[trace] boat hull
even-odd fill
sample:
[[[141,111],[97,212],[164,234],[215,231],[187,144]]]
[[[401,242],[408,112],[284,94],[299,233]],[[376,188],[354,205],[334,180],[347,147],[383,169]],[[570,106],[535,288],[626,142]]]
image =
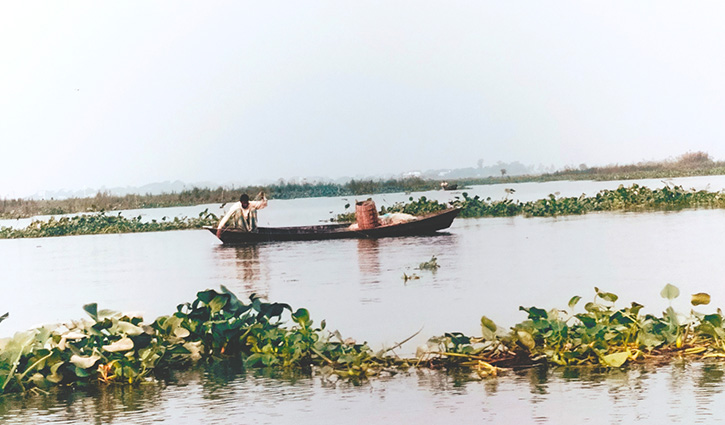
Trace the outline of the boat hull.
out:
[[[342,239],[364,239],[405,236],[428,235],[449,227],[461,210],[454,208],[423,216],[411,222],[383,226],[362,230],[349,230],[349,224],[337,224],[310,226],[267,228],[261,226],[254,232],[246,232],[228,228],[223,229],[219,239],[225,244],[237,244],[276,241],[296,241]],[[216,236],[217,229],[212,227],[204,227]]]

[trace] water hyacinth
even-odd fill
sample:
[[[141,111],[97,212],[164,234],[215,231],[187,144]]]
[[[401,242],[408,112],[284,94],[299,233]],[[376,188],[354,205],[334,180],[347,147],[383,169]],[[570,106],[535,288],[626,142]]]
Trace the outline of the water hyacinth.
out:
[[[57,218],[53,217],[47,220],[34,220],[25,229],[16,229],[9,227],[0,227],[0,239],[27,238],[95,234],[127,233],[193,229],[197,229],[206,226],[215,226],[218,222],[218,216],[204,209],[197,217],[191,218],[184,217],[180,218],[176,217],[167,221],[166,216],[160,221],[154,219],[144,223],[141,216],[128,219],[119,213],[114,215],[103,212],[99,213]]]
[[[397,212],[420,216],[454,207],[462,209],[459,216],[463,218],[490,217],[508,217],[520,215],[528,217],[548,217],[583,214],[600,211],[657,211],[690,208],[725,208],[725,194],[717,192],[686,190],[679,186],[666,186],[660,189],[652,189],[634,184],[629,187],[620,186],[617,190],[603,190],[591,197],[586,196],[561,198],[553,194],[537,201],[519,202],[508,198],[496,201],[475,196],[471,197],[465,192],[448,204],[428,199],[424,196],[415,201],[411,196],[408,203],[397,203],[389,207],[381,206],[380,215]],[[24,238],[92,234],[146,232],[172,230],[197,229],[207,226],[216,226],[219,217],[205,209],[198,217],[155,220],[143,223],[140,216],[129,219],[117,214],[99,213],[34,221],[24,229],[16,229],[9,227],[0,227],[0,238]],[[355,221],[355,213],[345,213],[337,216],[333,221]]]
[[[670,306],[659,316],[641,313],[643,305],[633,302],[628,306],[616,309],[617,295],[595,288],[595,298],[580,308],[581,296],[571,297],[566,310],[521,307],[528,317],[508,330],[502,329],[486,316],[481,317],[481,336],[471,336],[453,332],[428,339],[428,344],[418,347],[415,358],[402,358],[392,352],[410,338],[392,347],[374,352],[368,345],[326,329],[325,320],[316,326],[305,308],[294,310],[287,304],[265,302],[253,294],[246,305],[223,286],[220,291],[208,290],[199,292],[193,302],[179,305],[174,315],[158,317],[152,324],[144,324],[142,318],[97,309],[94,303],[83,307],[91,318],[59,326],[44,327],[20,333],[0,341],[0,392],[25,391],[43,392],[54,385],[85,385],[90,383],[133,384],[153,379],[155,373],[170,368],[185,367],[198,361],[212,362],[227,358],[241,359],[247,367],[291,368],[318,374],[327,379],[342,377],[358,382],[384,372],[394,373],[413,367],[463,371],[478,379],[496,376],[511,368],[542,364],[616,368],[634,362],[673,357],[698,359],[725,358],[725,330],[722,312],[679,314]],[[660,294],[670,301],[679,295],[679,289],[669,283]],[[692,305],[708,305],[709,294],[693,294]]]
[[[470,198],[464,192],[463,197],[456,205],[462,208],[461,217],[503,216],[518,215],[541,217],[564,215],[575,215],[598,211],[652,211],[673,210],[687,208],[725,208],[725,194],[718,192],[687,190],[680,186],[668,186],[658,189],[651,189],[637,184],[627,187],[620,185],[616,190],[603,190],[590,197],[585,196],[560,198],[552,194],[546,198],[535,201],[514,203],[507,200],[499,201],[481,200],[476,197]]]
[[[594,196],[562,197],[552,194],[545,198],[534,201],[521,202],[506,198],[501,200],[483,199],[478,196],[471,197],[465,192],[448,204],[422,197],[415,201],[411,197],[407,203],[397,203],[387,208],[382,207],[379,213],[400,212],[419,216],[453,207],[462,209],[459,216],[463,218],[524,216],[529,217],[551,217],[567,215],[577,215],[601,211],[661,211],[691,208],[725,208],[725,193],[691,189],[687,190],[680,186],[666,186],[660,189],[652,189],[634,184],[629,187],[621,186],[614,190],[602,190]],[[354,213],[338,215],[336,221],[355,221]]]

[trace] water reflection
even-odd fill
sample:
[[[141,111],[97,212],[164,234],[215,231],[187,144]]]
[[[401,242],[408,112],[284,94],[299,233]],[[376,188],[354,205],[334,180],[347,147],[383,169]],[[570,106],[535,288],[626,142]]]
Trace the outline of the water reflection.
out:
[[[204,379],[202,380],[203,396],[205,399],[212,400],[218,399],[222,396],[224,389],[232,382],[237,379],[244,379],[244,369],[242,361],[226,361],[224,362],[217,362],[207,366],[204,369]]]
[[[658,295],[665,282],[674,282],[684,291],[710,293],[716,306],[725,300],[725,286],[718,283],[725,272],[725,262],[712,261],[725,235],[725,210],[696,210],[673,213],[601,214],[553,219],[513,218],[456,220],[449,232],[429,237],[417,237],[266,244],[223,248],[206,230],[0,241],[2,288],[14,296],[0,303],[0,313],[10,311],[10,318],[0,326],[0,334],[80,317],[82,304],[95,301],[117,311],[142,311],[147,320],[174,311],[177,304],[192,300],[197,291],[223,284],[243,298],[254,292],[271,299],[310,309],[316,321],[325,319],[331,328],[368,343],[375,349],[400,341],[424,326],[424,331],[404,348],[412,352],[430,337],[454,330],[477,336],[483,313],[505,328],[525,319],[517,306],[564,307],[571,295],[589,295],[593,286],[605,287],[626,300],[645,302],[652,313],[667,307]],[[642,421],[712,422],[725,419],[713,406],[725,387],[721,363],[692,364],[680,370],[668,363],[664,365],[632,368],[623,372],[580,369],[530,370],[509,373],[496,380],[475,381],[464,375],[431,373],[402,375],[356,387],[324,384],[310,377],[291,382],[223,367],[216,375],[190,371],[186,376],[134,389],[82,390],[44,397],[13,397],[0,399],[0,422],[23,423],[51,422],[146,423],[154,421],[228,423],[231,414],[245,418],[233,422],[275,423],[273,414],[316,420],[308,411],[327,412],[326,421],[426,423],[471,422],[526,423],[624,423]],[[422,278],[404,285],[401,274],[408,273],[435,254],[441,267],[436,273],[417,271]],[[677,312],[691,309],[686,296],[674,302]],[[289,201],[290,216],[299,215],[298,201]],[[323,199],[308,203],[327,208]],[[383,411],[388,420],[378,420]]]
[[[414,370],[392,376],[382,376],[358,386],[342,381],[333,384],[310,374],[270,369],[245,370],[240,362],[222,362],[171,372],[156,382],[133,387],[109,386],[91,386],[72,390],[55,388],[47,395],[11,395],[0,398],[0,422],[9,424],[52,423],[120,423],[137,424],[153,422],[189,423],[297,423],[315,420],[324,410],[327,422],[369,423],[377,418],[400,419],[417,415],[425,424],[440,420],[491,423],[545,423],[568,424],[591,423],[711,423],[725,418],[715,407],[725,373],[722,363],[707,362],[663,365],[636,365],[628,369],[568,368],[537,367],[507,373],[497,378],[479,379],[466,373],[447,373],[429,370]],[[415,414],[405,408],[405,403],[415,405]],[[528,397],[520,391],[522,386],[531,388]]]
[[[251,245],[233,247],[236,256],[237,262],[236,262],[239,273],[239,278],[244,281],[252,282],[259,281],[261,270],[259,258],[259,246],[255,244]]]
[[[218,257],[218,263],[225,266],[224,269],[230,271],[236,282],[228,285],[232,291],[241,295],[255,293],[265,296],[269,294],[269,284],[268,271],[265,266],[264,262],[260,260],[260,250],[265,249],[266,244],[247,244],[249,245],[226,246],[220,245],[215,247],[215,252]]]
[[[47,395],[30,396],[12,395],[3,397],[0,403],[0,422],[10,424],[59,423],[87,423],[102,424],[116,422],[124,422],[129,416],[151,412],[157,407],[164,403],[163,396],[164,385],[160,383],[136,387],[114,386],[95,386],[87,388],[62,388],[54,389]]]
[[[357,241],[358,263],[360,272],[363,276],[371,274],[375,276],[380,276],[380,260],[379,255],[380,249],[379,240],[375,239],[360,239]],[[371,283],[379,283],[377,280]]]
[[[548,368],[542,367],[536,367],[525,371],[528,376],[532,395],[544,395],[548,394],[547,388],[547,384],[549,379],[548,372]],[[531,399],[534,404],[538,400],[539,399],[535,397]]]
[[[707,388],[714,393],[719,393],[723,391],[722,383],[725,376],[725,371],[723,368],[723,364],[719,363],[707,363],[702,368],[702,372],[698,379],[697,386],[703,388]]]

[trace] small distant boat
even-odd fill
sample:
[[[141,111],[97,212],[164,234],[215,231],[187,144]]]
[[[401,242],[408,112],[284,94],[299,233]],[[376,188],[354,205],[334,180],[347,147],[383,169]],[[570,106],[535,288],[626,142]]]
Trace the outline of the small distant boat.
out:
[[[426,235],[433,234],[438,231],[450,227],[454,219],[460,212],[460,208],[452,208],[446,210],[421,216],[414,220],[405,223],[384,225],[371,228],[354,230],[350,229],[350,223],[340,223],[324,225],[289,227],[258,227],[255,232],[246,232],[229,228],[222,229],[220,240],[225,244],[233,244],[275,241],[299,241],[337,239],[357,239]],[[213,227],[203,227],[216,236],[217,229]]]
[[[458,188],[458,184],[454,183],[455,184],[450,184],[447,182],[442,182],[440,185],[443,190],[457,190]]]

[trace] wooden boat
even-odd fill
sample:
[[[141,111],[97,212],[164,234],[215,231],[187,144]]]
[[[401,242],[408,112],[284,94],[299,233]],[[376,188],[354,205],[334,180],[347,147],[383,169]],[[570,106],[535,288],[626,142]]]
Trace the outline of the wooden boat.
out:
[[[458,183],[450,184],[447,182],[442,182],[440,185],[443,190],[447,190],[449,191],[458,189]]]
[[[297,241],[358,238],[377,238],[401,236],[429,235],[446,228],[450,227],[454,218],[459,214],[460,209],[452,208],[446,210],[418,217],[417,219],[409,222],[397,224],[385,225],[363,230],[350,230],[350,223],[291,227],[258,227],[255,232],[246,232],[229,228],[222,229],[220,240],[225,244],[234,244],[273,241]],[[217,229],[213,227],[204,227],[216,236]]]

